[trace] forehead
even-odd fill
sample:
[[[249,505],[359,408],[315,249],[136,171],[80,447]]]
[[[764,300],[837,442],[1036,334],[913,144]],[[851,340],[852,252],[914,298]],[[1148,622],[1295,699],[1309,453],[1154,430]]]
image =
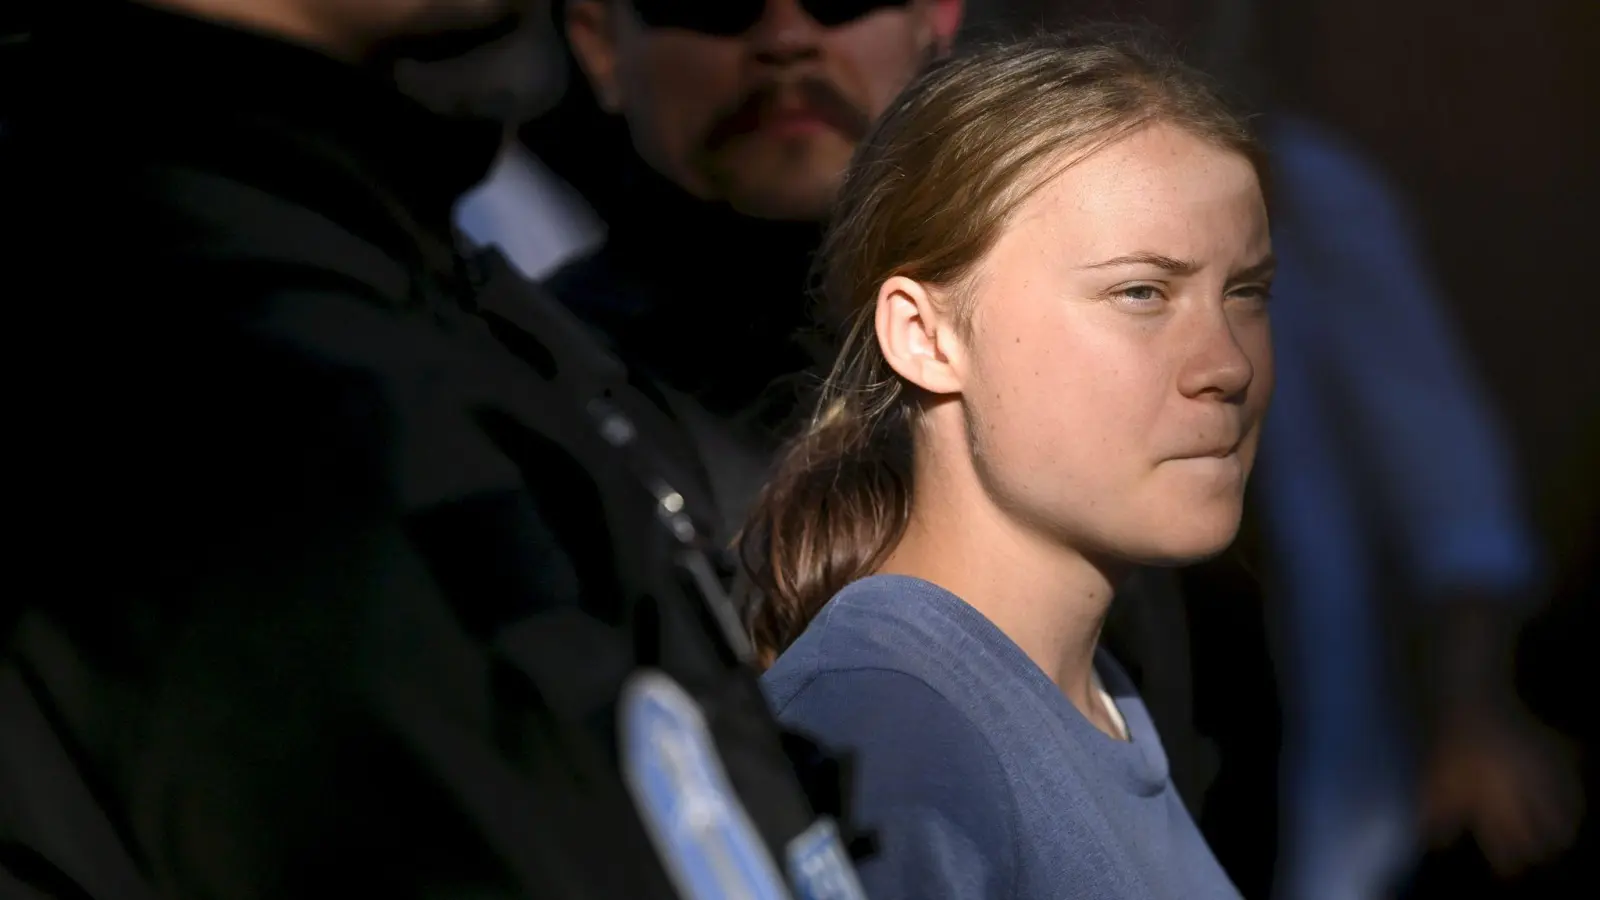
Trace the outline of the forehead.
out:
[[[1266,242],[1266,214],[1256,173],[1249,159],[1172,126],[1156,123],[1090,152],[1058,161],[1056,173],[1023,203],[1006,235],[1047,239],[1063,255],[1107,258],[1134,250],[1198,256],[1219,252],[1239,252]],[[1150,246],[1129,246],[1132,241]]]

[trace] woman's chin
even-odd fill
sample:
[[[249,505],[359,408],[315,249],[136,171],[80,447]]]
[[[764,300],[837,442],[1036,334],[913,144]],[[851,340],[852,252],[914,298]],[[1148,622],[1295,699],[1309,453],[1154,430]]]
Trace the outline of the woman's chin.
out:
[[[1231,547],[1239,531],[1239,519],[1234,517],[1209,521],[1171,522],[1152,530],[1151,534],[1125,555],[1134,564],[1153,567],[1168,568],[1182,567],[1202,563],[1220,556]]]

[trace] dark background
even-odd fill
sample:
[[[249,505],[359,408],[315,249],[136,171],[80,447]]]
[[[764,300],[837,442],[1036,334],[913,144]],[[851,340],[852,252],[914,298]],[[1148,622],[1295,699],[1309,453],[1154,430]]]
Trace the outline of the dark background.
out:
[[[1600,466],[1600,293],[1597,214],[1596,82],[1600,79],[1600,3],[1575,0],[1500,3],[1441,0],[1310,0],[1283,20],[1280,46],[1301,48],[1294,54],[1278,53],[1275,66],[1303,108],[1345,131],[1379,161],[1415,203],[1446,295],[1514,437],[1531,483],[1541,523],[1564,569],[1581,563],[1583,532],[1598,515],[1594,470]]]
[[[1594,657],[1600,532],[1600,293],[1596,118],[1600,52],[1600,4],[1591,0],[1541,0],[1498,3],[1464,0],[1307,0],[1286,3],[1269,21],[1268,64],[1289,102],[1345,132],[1383,168],[1413,205],[1438,277],[1493,399],[1508,426],[1553,563],[1552,607],[1530,628],[1524,642],[1525,690],[1537,710],[1594,749],[1597,745]],[[1540,897],[1590,896],[1596,888],[1596,817],[1590,816],[1578,846],[1561,862],[1499,892],[1488,890],[1483,868],[1469,845],[1435,855],[1417,876],[1414,894]],[[1587,767],[1590,797],[1599,789],[1592,751]]]

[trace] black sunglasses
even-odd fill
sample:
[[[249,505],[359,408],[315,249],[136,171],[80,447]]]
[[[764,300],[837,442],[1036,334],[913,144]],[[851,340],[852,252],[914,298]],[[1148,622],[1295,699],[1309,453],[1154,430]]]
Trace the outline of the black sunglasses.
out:
[[[629,0],[641,19],[648,27],[682,29],[709,35],[732,37],[744,34],[760,22],[766,11],[767,0]],[[831,28],[848,23],[881,9],[901,8],[909,4],[910,0],[799,0],[800,7],[820,25]]]

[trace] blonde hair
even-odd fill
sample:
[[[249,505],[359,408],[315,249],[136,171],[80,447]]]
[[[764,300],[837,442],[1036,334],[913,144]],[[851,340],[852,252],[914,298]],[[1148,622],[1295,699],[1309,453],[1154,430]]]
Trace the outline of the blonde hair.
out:
[[[837,359],[806,429],[786,447],[740,538],[740,553],[754,592],[749,631],[766,664],[791,643],[835,592],[876,570],[898,543],[909,520],[913,418],[917,399],[881,355],[873,325],[877,291],[887,279],[899,275],[943,289],[964,322],[971,278],[1017,208],[1054,173],[1052,169],[1153,122],[1170,124],[1249,158],[1265,181],[1264,157],[1242,118],[1229,109],[1200,76],[1177,61],[1125,41],[1084,41],[1068,35],[1043,35],[990,45],[938,63],[907,88],[859,147],[843,183],[833,219],[818,257],[823,318],[842,334]]]

